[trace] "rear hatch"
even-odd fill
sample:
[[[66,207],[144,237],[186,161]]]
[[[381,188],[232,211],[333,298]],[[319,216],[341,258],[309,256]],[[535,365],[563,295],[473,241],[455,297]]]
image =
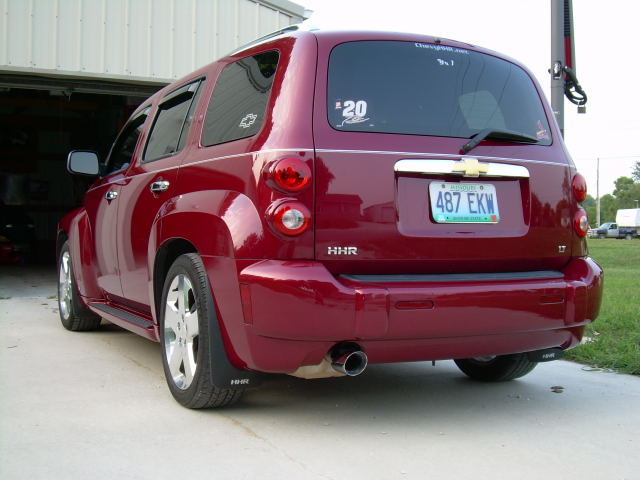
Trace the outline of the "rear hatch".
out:
[[[314,118],[316,204],[315,209],[316,257],[335,273],[444,273],[543,270],[562,268],[571,254],[572,233],[571,168],[556,130],[552,130],[547,119],[550,113],[530,75],[518,65],[495,56],[450,44],[392,40],[349,41],[335,46],[330,37],[320,37]],[[486,137],[475,146],[464,144]]]

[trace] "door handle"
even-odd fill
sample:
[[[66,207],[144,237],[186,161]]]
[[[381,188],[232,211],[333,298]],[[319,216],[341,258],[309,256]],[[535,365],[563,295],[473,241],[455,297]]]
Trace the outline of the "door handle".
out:
[[[152,183],[151,182],[150,188],[151,192],[156,193],[164,192],[165,191],[169,188],[170,184],[170,182],[165,180],[160,180],[162,181],[156,181]]]
[[[117,198],[118,194],[118,192],[113,190],[109,190],[105,195],[105,198],[109,201],[114,200]]]

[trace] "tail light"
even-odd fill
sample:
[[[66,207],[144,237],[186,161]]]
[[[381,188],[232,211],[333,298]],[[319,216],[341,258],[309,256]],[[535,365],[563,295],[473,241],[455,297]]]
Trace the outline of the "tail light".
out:
[[[586,211],[581,208],[576,211],[574,218],[573,225],[575,231],[580,238],[586,236],[588,229],[588,221]]]
[[[580,174],[576,173],[572,180],[572,188],[574,197],[578,203],[582,203],[586,199],[587,195],[587,186],[585,178]]]
[[[587,193],[587,187],[585,178],[580,173],[576,173],[572,180],[572,189],[575,200],[579,203],[581,203],[586,199]],[[580,237],[585,237],[589,228],[587,215],[585,210],[579,207],[574,216],[573,224],[576,234]]]
[[[278,232],[291,236],[300,235],[308,228],[311,216],[309,210],[300,202],[289,200],[272,205],[268,213],[272,224]]]
[[[276,188],[285,192],[296,193],[304,189],[311,181],[311,170],[305,162],[298,158],[291,157],[281,159],[274,163],[270,169],[270,173]]]

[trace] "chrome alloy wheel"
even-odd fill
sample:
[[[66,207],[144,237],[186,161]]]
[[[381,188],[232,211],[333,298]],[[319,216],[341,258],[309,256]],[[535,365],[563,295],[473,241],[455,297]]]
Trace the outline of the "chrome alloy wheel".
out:
[[[70,318],[72,306],[72,280],[70,256],[69,251],[65,251],[61,257],[59,269],[59,275],[58,296],[60,312],[63,318],[67,320]]]
[[[198,312],[194,289],[188,277],[183,274],[178,274],[173,279],[170,285],[165,305],[163,334],[164,338],[164,353],[173,381],[178,388],[185,390],[191,385],[196,372],[199,334]]]

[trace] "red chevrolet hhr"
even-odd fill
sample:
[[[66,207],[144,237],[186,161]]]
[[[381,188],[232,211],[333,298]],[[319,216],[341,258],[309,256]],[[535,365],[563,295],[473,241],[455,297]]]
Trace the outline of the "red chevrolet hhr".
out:
[[[370,363],[452,359],[470,378],[487,381],[510,380],[527,374],[541,361],[552,360],[579,343],[585,326],[597,317],[602,293],[603,271],[588,255],[586,245],[585,180],[576,171],[546,100],[532,75],[515,61],[471,45],[425,36],[398,33],[301,31],[291,27],[263,38],[169,85],[141,104],[117,138],[107,158],[101,163],[94,152],[74,151],[67,158],[71,173],[96,176],[80,207],[62,219],[58,233],[60,320],[69,331],[97,329],[102,318],[159,343],[169,388],[179,403],[191,408],[220,407],[237,400],[244,389],[256,385],[263,373],[283,373],[308,378],[361,374]]]

